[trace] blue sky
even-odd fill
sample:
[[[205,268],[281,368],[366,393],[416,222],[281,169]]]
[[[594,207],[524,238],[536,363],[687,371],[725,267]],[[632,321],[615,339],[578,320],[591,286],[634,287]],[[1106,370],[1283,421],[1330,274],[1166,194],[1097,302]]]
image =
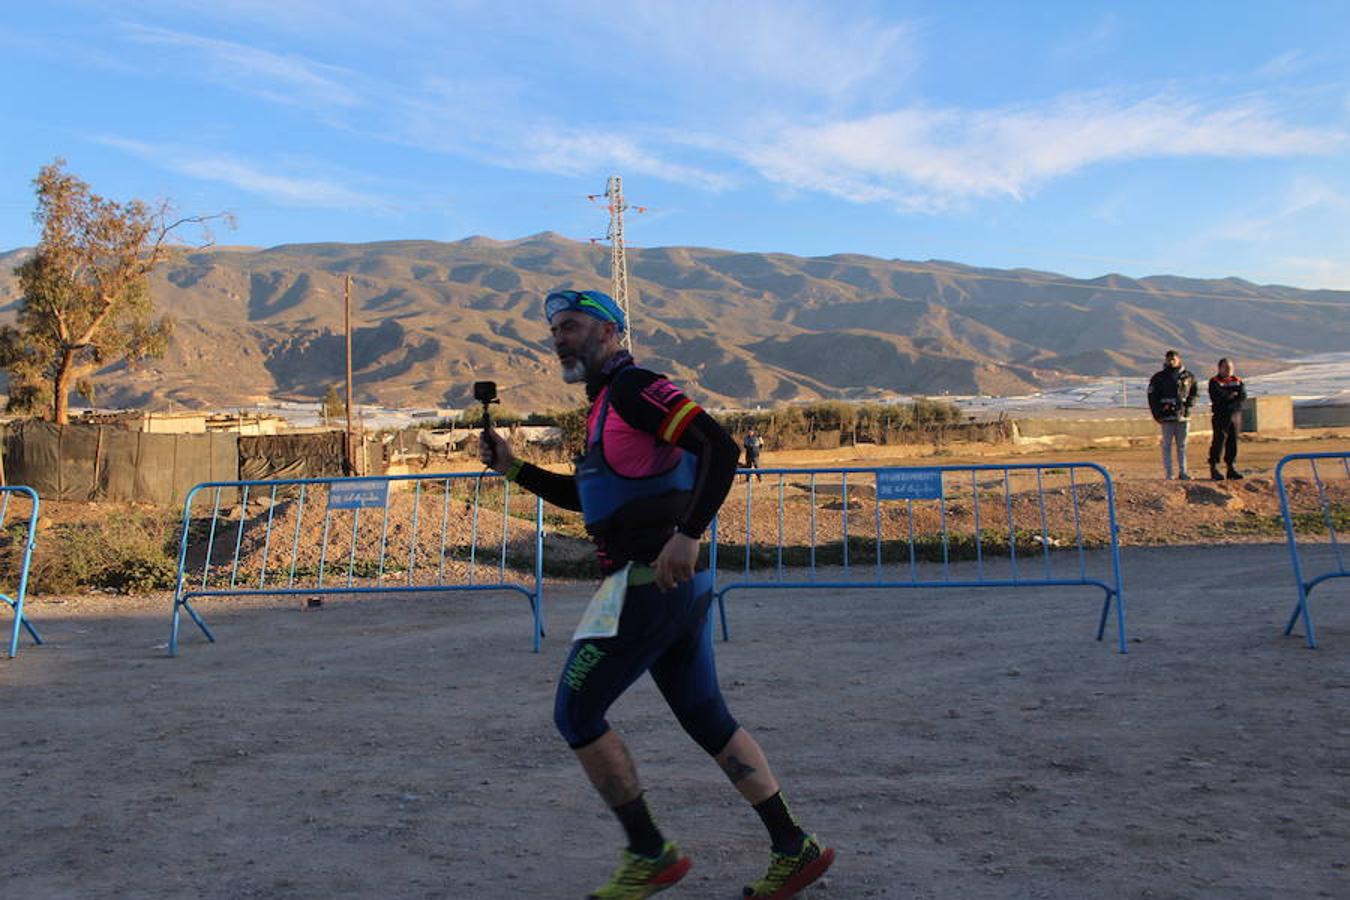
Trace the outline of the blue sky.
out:
[[[549,229],[577,239],[604,236],[606,213],[584,195],[603,191],[607,175],[622,174],[629,202],[648,208],[626,225],[633,246],[692,245],[817,255],[841,252],[1052,270],[1076,276],[1174,274],[1350,289],[1350,9],[1345,2],[755,2],[549,2],[270,0],[48,0],[5,5],[0,23],[0,82],[6,85],[4,138],[0,141],[0,250],[34,243],[32,176],[57,155],[106,197],[170,198],[184,214],[233,211],[239,224],[218,242],[267,246],[289,242],[520,237]]]

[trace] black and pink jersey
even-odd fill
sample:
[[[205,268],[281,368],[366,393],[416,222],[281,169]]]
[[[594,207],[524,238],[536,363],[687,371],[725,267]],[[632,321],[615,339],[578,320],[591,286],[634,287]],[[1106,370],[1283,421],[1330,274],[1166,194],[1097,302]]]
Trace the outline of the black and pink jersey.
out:
[[[674,530],[699,538],[716,514],[733,480],[740,449],[724,429],[664,375],[637,367],[627,353],[619,353],[605,368],[600,379],[586,386],[592,403],[587,422],[587,454],[579,463],[575,477],[560,476],[532,466],[524,466],[517,476],[518,483],[556,505],[580,511],[584,493],[577,488],[602,453],[603,466],[616,476],[600,493],[588,492],[588,529],[595,540],[602,571],[614,571],[629,561],[652,562]]]

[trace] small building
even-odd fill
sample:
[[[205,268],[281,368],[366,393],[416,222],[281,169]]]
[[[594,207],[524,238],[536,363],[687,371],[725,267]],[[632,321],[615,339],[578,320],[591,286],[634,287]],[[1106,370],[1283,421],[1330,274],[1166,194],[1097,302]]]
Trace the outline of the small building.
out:
[[[153,412],[134,410],[85,410],[74,420],[78,424],[112,426],[131,431],[159,434],[203,434],[207,432],[208,413],[202,412]]]
[[[287,428],[286,420],[280,417],[268,414],[252,414],[240,412],[236,414],[213,414],[206,417],[205,430],[211,432],[225,432],[252,436],[275,435]]]
[[[188,434],[229,433],[252,436],[277,434],[288,429],[286,419],[270,414],[187,412],[156,412],[133,410],[113,411],[85,410],[74,420],[77,424],[111,426],[125,430],[153,434]]]
[[[1247,398],[1242,414],[1242,431],[1267,434],[1289,432],[1294,430],[1294,410],[1291,396],[1259,396]]]

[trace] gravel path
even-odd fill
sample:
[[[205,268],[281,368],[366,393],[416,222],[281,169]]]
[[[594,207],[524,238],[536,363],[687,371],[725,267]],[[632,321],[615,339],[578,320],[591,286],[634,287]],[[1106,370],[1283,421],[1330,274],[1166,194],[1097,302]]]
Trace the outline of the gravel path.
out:
[[[1124,550],[1131,652],[1092,640],[1101,593],[1082,589],[738,592],[728,600],[734,640],[718,647],[720,674],[734,712],[764,743],[796,812],[841,854],[817,898],[1350,897],[1350,604],[1345,582],[1323,585],[1313,597],[1321,650],[1280,632],[1294,598],[1284,547],[1272,544]],[[315,611],[295,601],[201,601],[220,642],[210,646],[187,624],[180,657],[165,658],[169,598],[34,598],[28,612],[50,642],[0,663],[7,835],[0,885],[4,897],[579,898],[611,869],[620,834],[550,725],[553,684],[588,586],[555,583],[546,594],[551,631],[542,654],[530,654],[527,607],[517,594],[327,600]],[[692,875],[667,897],[732,898],[765,861],[761,826],[643,682],[617,705],[610,718],[631,741],[660,821],[694,858]]]

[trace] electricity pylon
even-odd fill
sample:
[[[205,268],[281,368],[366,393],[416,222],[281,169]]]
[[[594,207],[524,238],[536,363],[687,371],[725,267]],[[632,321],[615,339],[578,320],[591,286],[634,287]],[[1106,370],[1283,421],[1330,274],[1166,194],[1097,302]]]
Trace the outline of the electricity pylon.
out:
[[[629,207],[624,200],[622,188],[622,177],[613,174],[608,180],[604,196],[607,200],[610,217],[609,229],[606,238],[611,244],[611,295],[623,312],[627,325],[623,334],[622,343],[626,350],[632,351],[633,322],[628,281],[623,219],[624,212],[630,209],[640,213],[645,211],[645,207]],[[597,200],[599,195],[589,195],[588,199]]]

